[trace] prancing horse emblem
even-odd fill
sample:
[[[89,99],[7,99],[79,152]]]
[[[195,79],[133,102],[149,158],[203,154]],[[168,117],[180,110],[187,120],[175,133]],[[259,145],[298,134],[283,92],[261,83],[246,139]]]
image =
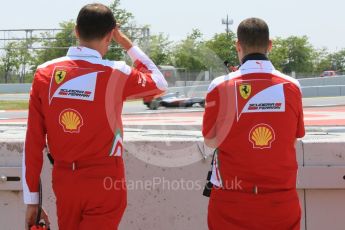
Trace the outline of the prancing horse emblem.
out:
[[[66,76],[67,72],[63,70],[56,70],[54,76],[56,83],[59,84],[64,81],[64,80]]]
[[[240,95],[243,97],[241,98],[248,99],[251,94],[251,85],[247,83],[242,83],[244,84],[240,84],[239,88],[240,92]]]

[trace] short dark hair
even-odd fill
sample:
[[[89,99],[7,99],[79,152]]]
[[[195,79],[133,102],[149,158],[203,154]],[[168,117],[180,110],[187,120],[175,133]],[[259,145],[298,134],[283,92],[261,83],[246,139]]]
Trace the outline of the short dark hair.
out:
[[[257,18],[250,18],[243,20],[239,25],[237,31],[237,38],[241,45],[244,49],[249,48],[256,48],[267,49],[269,45],[269,30],[268,26],[264,20]]]
[[[84,6],[80,11],[78,15],[76,24],[76,28],[79,34],[80,38],[87,41],[104,38],[111,30],[115,28],[116,24],[115,18],[111,10],[106,6],[102,4],[96,3],[90,4]]]

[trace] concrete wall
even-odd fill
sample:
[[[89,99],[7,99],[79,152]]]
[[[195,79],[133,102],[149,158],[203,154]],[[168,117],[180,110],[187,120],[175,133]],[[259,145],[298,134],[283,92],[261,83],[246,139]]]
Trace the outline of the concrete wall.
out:
[[[335,77],[326,77],[314,78],[298,79],[302,87],[304,97],[310,97],[333,96],[345,96],[345,76],[339,76]],[[169,88],[168,92],[179,92],[187,96],[191,96],[204,97],[206,93],[208,88],[209,82],[204,82],[200,81],[194,82],[189,81],[187,82],[178,82],[179,87],[173,87]],[[28,93],[31,87],[31,84],[0,84],[0,94],[23,93]]]
[[[324,77],[312,78],[298,79],[302,87],[303,86],[317,86],[336,85],[345,85],[345,76],[335,76],[331,77]]]
[[[326,77],[308,78],[298,79],[299,83],[300,81],[301,86],[316,86],[341,85],[345,85],[345,76],[334,76],[332,77]],[[177,81],[176,84],[176,86],[180,87],[184,86],[188,86],[205,85],[210,84],[210,81]]]
[[[335,77],[324,77],[314,78],[298,79],[302,87],[303,98],[304,97],[319,97],[340,96],[345,96],[345,76],[337,76]]]
[[[207,209],[208,199],[201,195],[207,172],[210,166],[210,157],[203,161],[203,154],[209,156],[212,150],[203,146],[202,138],[198,136],[192,138],[185,134],[179,138],[164,139],[164,135],[160,135],[160,141],[152,141],[154,135],[136,133],[127,135],[126,151],[124,156],[128,189],[128,206],[121,224],[120,229],[148,229],[157,230],[194,229],[207,230]],[[345,225],[345,220],[343,216],[345,212],[345,181],[343,177],[345,173],[345,136],[340,134],[332,134],[317,133],[309,135],[297,144],[299,171],[298,188],[303,214],[302,229],[313,230],[322,230],[326,229],[343,230]],[[0,221],[2,230],[23,229],[24,213],[24,206],[22,202],[21,184],[16,182],[0,183]],[[0,144],[0,174],[20,174],[21,157],[23,133],[20,138],[14,137],[4,140]],[[53,229],[57,229],[56,222],[55,198],[51,190],[51,166],[45,161],[42,177],[44,185],[44,205],[47,209],[53,224]],[[132,186],[138,182],[144,182],[145,186]],[[14,131],[10,129],[7,133],[11,136]],[[23,132],[25,128],[20,128]]]
[[[316,78],[298,79],[302,87],[303,97],[320,97],[341,96],[345,96],[345,76],[339,76],[335,77],[324,77]],[[169,88],[169,92],[178,92],[181,94],[191,97],[191,96],[204,97],[206,94],[209,85],[200,85],[200,81],[194,84],[191,82],[187,82],[186,86],[177,87],[173,87]]]
[[[191,86],[173,87],[168,89],[168,93],[170,93],[179,92],[179,93],[188,97],[205,97],[207,92],[208,86],[209,85],[197,85],[195,86]]]
[[[203,85],[207,85],[211,83],[211,81],[176,81],[175,86],[176,87],[191,86]]]
[[[308,97],[322,97],[341,96],[345,96],[345,85],[331,85],[327,86],[302,86],[302,91],[303,97],[307,98]]]
[[[0,94],[6,94],[23,93],[29,93],[29,92],[31,88],[31,84],[27,83],[28,84],[0,84]]]
[[[302,94],[304,98],[313,97],[322,97],[341,96],[345,96],[345,85],[331,85],[329,86],[302,86]],[[208,85],[198,85],[198,86],[176,87],[169,88],[168,91],[169,93],[178,92],[186,96],[191,97],[205,97],[206,93],[207,93]]]

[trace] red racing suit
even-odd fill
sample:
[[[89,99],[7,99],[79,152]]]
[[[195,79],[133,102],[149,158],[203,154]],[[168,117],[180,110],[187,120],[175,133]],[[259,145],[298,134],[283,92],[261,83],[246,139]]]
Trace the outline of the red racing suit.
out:
[[[300,217],[300,211],[296,188],[297,165],[295,147],[295,140],[305,135],[300,85],[297,80],[282,74],[276,70],[269,60],[248,60],[241,66],[239,70],[228,75],[217,78],[210,84],[206,100],[206,107],[203,119],[203,136],[208,140],[212,140],[218,148],[218,153],[214,156],[211,182],[217,189],[212,190],[209,206],[209,229],[298,229]]]
[[[38,67],[35,74],[30,96],[28,123],[23,159],[23,180],[24,202],[28,204],[37,204],[39,181],[43,160],[43,150],[48,143],[50,153],[56,162],[61,165],[77,162],[96,162],[104,162],[104,158],[111,159],[116,159],[111,167],[120,166],[117,173],[123,175],[122,159],[123,149],[123,128],[121,116],[123,103],[126,99],[149,97],[163,93],[167,88],[167,83],[155,64],[139,48],[134,46],[127,53],[137,67],[133,68],[120,61],[114,61],[104,60],[97,51],[84,47],[71,47],[65,57],[50,61]],[[54,178],[53,170],[53,185],[60,178]],[[60,177],[66,177],[66,174],[59,172]],[[63,194],[64,192],[54,188],[56,190]]]

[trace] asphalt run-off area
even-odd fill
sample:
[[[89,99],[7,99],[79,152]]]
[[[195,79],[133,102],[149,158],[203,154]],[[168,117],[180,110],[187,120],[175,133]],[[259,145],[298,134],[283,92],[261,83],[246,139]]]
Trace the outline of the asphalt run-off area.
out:
[[[202,122],[203,108],[198,107],[188,108],[160,108],[157,110],[150,110],[140,101],[135,101],[131,102],[126,102],[123,111],[123,118],[124,126],[127,127],[143,129],[171,129],[196,130],[200,128]],[[303,99],[304,109],[305,126],[319,126],[332,127],[345,126],[345,97],[326,97],[322,98],[307,98]],[[5,111],[0,111],[0,125],[25,125],[27,122],[27,110],[7,110]],[[0,98],[9,99],[15,99],[15,96],[7,95],[2,95]],[[28,98],[25,94],[17,97],[23,100]]]

